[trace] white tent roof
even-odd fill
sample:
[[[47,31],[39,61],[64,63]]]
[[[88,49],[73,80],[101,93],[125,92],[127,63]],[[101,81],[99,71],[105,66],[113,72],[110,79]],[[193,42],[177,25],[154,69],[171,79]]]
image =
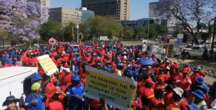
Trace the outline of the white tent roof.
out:
[[[17,66],[13,67],[0,68],[0,82],[9,78],[14,78],[12,77],[27,75],[28,76],[37,71],[37,68],[35,67],[17,67],[19,66],[15,67]]]
[[[22,83],[25,78],[36,72],[37,72],[38,69],[35,67],[22,67],[14,66],[16,67],[12,67],[0,68],[0,89],[1,93],[0,98],[0,110],[3,103],[7,96],[9,96],[10,91],[16,98],[20,98],[23,93],[23,85]]]

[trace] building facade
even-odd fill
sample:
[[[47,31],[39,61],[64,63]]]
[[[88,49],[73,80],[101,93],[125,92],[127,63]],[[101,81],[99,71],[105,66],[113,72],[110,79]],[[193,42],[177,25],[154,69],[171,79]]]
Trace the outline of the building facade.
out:
[[[131,20],[123,21],[121,22],[124,27],[133,27],[134,28],[146,26],[150,24],[156,24],[163,25],[167,25],[167,20],[163,19],[149,18],[144,18],[136,20]]]
[[[65,26],[66,25],[70,23],[79,24],[81,23],[81,18],[82,14],[81,16],[81,11],[77,9],[67,9],[63,8],[59,7],[61,8],[53,8],[49,9],[49,17],[50,15],[49,19],[60,23]]]
[[[157,18],[161,15],[160,14],[158,9],[160,4],[158,3],[160,2],[151,2],[149,5],[149,17],[152,18]]]
[[[33,3],[38,4],[40,16],[41,22],[40,20],[41,24],[42,24],[48,21],[49,15],[50,0],[27,0],[27,4],[31,2],[35,2]]]
[[[103,16],[111,16],[119,20],[127,20],[129,19],[129,15],[130,7],[129,9],[130,4],[130,0],[82,0],[82,7],[86,7],[91,10],[95,12],[96,15]]]
[[[160,11],[161,3],[164,4],[163,2],[167,2],[163,0],[159,0],[158,2],[151,2],[149,5],[149,16],[150,18],[159,19],[166,19],[167,21],[168,32],[173,33],[175,30],[178,23],[178,21],[174,16],[170,16],[169,18],[165,15],[167,14],[162,14]]]
[[[41,4],[40,2],[41,6],[40,9],[41,7],[41,23],[43,23],[47,22],[49,17],[49,13],[50,1],[48,0],[40,0]]]
[[[83,23],[87,21],[95,16],[95,13],[93,11],[89,10],[85,7],[84,7],[80,9],[81,13],[81,22]]]
[[[49,11],[49,17],[50,15],[49,19],[60,23],[65,26],[66,25],[70,23],[79,24],[86,22],[86,21],[95,16],[95,13],[93,11],[86,9],[88,8],[74,9],[67,9],[59,7],[60,8],[51,8]]]

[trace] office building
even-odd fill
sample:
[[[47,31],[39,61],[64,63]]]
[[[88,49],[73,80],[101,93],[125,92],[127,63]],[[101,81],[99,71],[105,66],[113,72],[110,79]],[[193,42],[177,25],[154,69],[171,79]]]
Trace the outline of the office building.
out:
[[[124,27],[130,27],[134,28],[146,26],[150,24],[156,24],[163,25],[167,25],[167,20],[163,19],[149,18],[141,18],[143,19],[133,20],[129,20],[123,21],[121,22]]]
[[[67,9],[63,8],[59,7],[61,8],[51,8],[49,11],[49,17],[50,15],[49,19],[60,23],[65,26],[66,25],[70,23],[79,24],[81,23],[81,17],[82,15],[80,10],[76,9]]]
[[[79,24],[86,22],[86,21],[95,16],[95,13],[92,11],[87,9],[87,8],[84,7],[80,9],[73,9],[57,8],[52,8],[49,10],[50,20],[52,20],[60,23],[64,25],[64,26],[70,23]]]
[[[38,4],[39,8],[40,18],[40,23],[42,24],[48,21],[49,16],[49,12],[50,2],[49,0],[27,0],[27,4],[32,2],[33,3]]]
[[[176,27],[177,23],[178,25],[178,21],[174,16],[170,16],[169,18],[166,16],[167,15],[160,12],[161,9],[159,8],[163,6],[160,6],[165,3],[162,3],[167,1],[161,0],[157,1],[159,2],[151,2],[149,5],[149,17],[155,19],[167,19],[167,22],[168,32],[173,33],[175,31]]]
[[[89,10],[85,7],[84,7],[80,9],[81,13],[81,22],[83,23],[87,21],[95,16],[95,13],[93,11]]]
[[[151,2],[149,5],[149,17],[152,18],[158,18],[160,15],[160,13],[158,9],[160,4],[159,2]]]
[[[111,16],[119,20],[128,20],[129,18],[129,8],[130,10],[129,6],[130,4],[129,0],[82,0],[82,7],[86,7],[91,10],[95,12],[96,15],[101,16]]]

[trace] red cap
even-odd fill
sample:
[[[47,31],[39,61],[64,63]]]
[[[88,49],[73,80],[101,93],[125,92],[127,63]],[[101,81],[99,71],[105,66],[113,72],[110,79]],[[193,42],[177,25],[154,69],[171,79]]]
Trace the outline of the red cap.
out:
[[[174,64],[173,63],[171,67],[177,69],[180,67],[179,64],[175,63]]]
[[[192,72],[192,69],[190,67],[186,67],[183,69],[183,73],[188,74]]]
[[[154,90],[151,88],[145,88],[144,91],[143,97],[144,95],[147,99],[151,99],[154,98]]]
[[[144,82],[147,83],[152,84],[153,87],[155,83],[151,78],[149,78]]]
[[[165,81],[166,80],[165,75],[159,75],[158,80],[163,81]]]

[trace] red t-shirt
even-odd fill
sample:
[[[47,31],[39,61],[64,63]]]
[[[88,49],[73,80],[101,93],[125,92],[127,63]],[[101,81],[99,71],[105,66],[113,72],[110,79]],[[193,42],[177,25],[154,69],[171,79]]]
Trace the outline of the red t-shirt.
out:
[[[189,90],[192,83],[190,78],[183,78],[180,83],[180,87],[184,90]]]
[[[49,110],[64,110],[64,107],[62,103],[58,101],[52,101],[54,102],[50,102],[48,106]]]
[[[167,105],[171,104],[173,102],[173,98],[174,94],[173,92],[169,92],[168,94],[167,92],[164,98],[166,106]]]

